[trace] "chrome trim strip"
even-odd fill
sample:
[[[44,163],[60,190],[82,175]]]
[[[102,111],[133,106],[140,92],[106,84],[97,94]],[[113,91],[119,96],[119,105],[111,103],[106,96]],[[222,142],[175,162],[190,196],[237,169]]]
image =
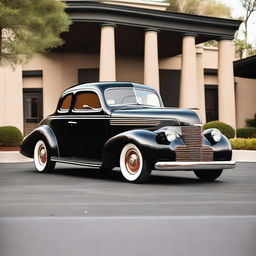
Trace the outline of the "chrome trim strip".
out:
[[[90,163],[89,161],[88,163],[84,162],[71,161],[59,159],[54,157],[51,157],[51,161],[56,162],[70,164],[85,166],[90,167],[101,167],[102,165],[103,164]]]
[[[235,168],[236,162],[234,161],[221,161],[201,162],[180,162],[172,161],[174,162],[169,161],[171,162],[157,162],[155,165],[155,169],[158,170],[193,170],[206,169],[210,170],[223,169],[231,169]]]
[[[125,126],[159,126],[160,124],[160,122],[153,122],[155,123],[149,122],[110,122],[111,125],[116,126],[122,125]]]

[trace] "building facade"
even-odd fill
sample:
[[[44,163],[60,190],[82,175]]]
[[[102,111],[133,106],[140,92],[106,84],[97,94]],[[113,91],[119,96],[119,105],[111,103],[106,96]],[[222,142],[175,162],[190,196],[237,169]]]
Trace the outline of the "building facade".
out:
[[[171,107],[198,108],[203,121],[218,120],[223,121],[235,127],[240,127],[244,125],[244,120],[253,116],[253,110],[245,113],[237,110],[241,104],[245,104],[244,99],[240,94],[250,96],[252,92],[247,87],[235,86],[235,80],[233,71],[234,49],[232,42],[235,32],[240,25],[240,21],[177,13],[165,12],[166,4],[131,1],[112,1],[104,2],[66,1],[68,6],[67,11],[73,22],[68,33],[63,33],[64,45],[42,56],[36,56],[28,63],[18,67],[14,70],[8,67],[0,67],[0,125],[13,125],[18,127],[26,134],[34,128],[42,118],[55,111],[57,101],[62,91],[73,84],[97,81],[129,81],[146,84],[155,88],[161,93],[165,106]],[[218,40],[220,50],[204,47],[203,43],[210,40]],[[237,87],[240,95],[235,95]],[[246,103],[251,104],[249,99]]]

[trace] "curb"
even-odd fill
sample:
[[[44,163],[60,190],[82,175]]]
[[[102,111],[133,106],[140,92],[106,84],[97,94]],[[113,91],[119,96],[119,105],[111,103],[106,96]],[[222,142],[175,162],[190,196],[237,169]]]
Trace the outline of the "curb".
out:
[[[0,163],[14,163],[29,162],[33,162],[33,159],[31,158],[26,157],[22,155],[21,155],[19,151],[1,151],[0,154]]]
[[[256,162],[256,150],[233,150],[232,153],[233,153],[232,156],[232,160],[234,160],[240,162]]]

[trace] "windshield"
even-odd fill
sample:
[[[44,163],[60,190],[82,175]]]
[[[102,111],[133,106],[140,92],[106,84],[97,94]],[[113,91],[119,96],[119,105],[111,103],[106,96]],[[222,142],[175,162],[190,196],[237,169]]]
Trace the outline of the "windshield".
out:
[[[105,91],[105,96],[107,103],[110,106],[123,105],[135,105],[133,104],[140,105],[147,105],[156,107],[160,107],[161,105],[158,95],[154,92],[150,90],[135,88],[111,88]]]

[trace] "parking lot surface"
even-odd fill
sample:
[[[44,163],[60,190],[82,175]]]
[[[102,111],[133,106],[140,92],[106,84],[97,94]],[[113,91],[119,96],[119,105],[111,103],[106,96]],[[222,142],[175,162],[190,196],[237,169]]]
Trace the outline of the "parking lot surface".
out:
[[[156,216],[239,216],[256,215],[256,163],[238,163],[234,170],[225,170],[222,175],[217,181],[210,183],[201,183],[192,172],[160,172],[154,171],[150,180],[147,184],[132,184],[124,182],[119,171],[114,171],[107,177],[99,170],[61,164],[57,164],[54,172],[45,174],[38,173],[34,169],[33,163],[22,163],[18,164],[0,164],[0,217],[43,216]]]

